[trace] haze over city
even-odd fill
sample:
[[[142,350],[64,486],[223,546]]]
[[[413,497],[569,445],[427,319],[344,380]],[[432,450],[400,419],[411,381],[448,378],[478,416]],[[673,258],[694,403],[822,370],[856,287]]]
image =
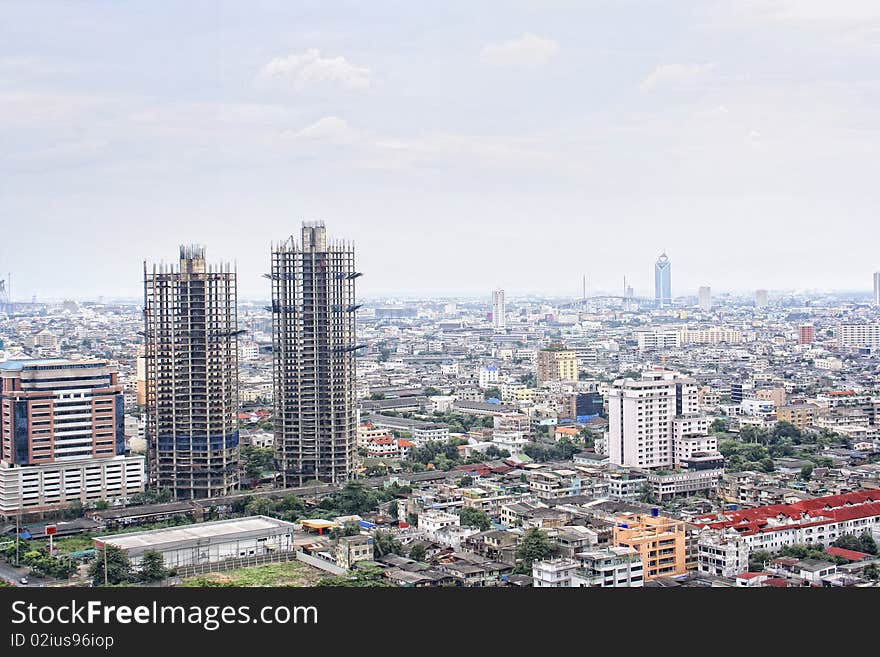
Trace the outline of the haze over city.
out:
[[[877,131],[880,5],[873,2],[794,1],[615,2],[452,2],[437,6],[395,2],[355,3],[221,2],[167,3],[5,3],[0,54],[0,94],[3,240],[0,246],[0,271],[13,273],[15,295],[19,299],[142,295],[142,261],[174,260],[180,243],[202,243],[210,261],[238,261],[241,297],[268,296],[269,243],[297,232],[300,220],[326,220],[331,235],[355,242],[363,296],[398,293],[483,295],[500,285],[512,296],[534,293],[579,296],[583,274],[590,292],[620,292],[624,275],[638,296],[653,294],[653,262],[664,249],[673,261],[673,295],[695,295],[699,286],[746,292],[761,288],[870,290],[872,272],[880,268],[875,246],[878,193],[872,179]]]

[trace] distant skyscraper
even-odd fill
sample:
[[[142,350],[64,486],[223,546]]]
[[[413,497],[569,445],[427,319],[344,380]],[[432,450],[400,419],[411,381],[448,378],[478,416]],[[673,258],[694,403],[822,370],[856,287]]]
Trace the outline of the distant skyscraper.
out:
[[[707,312],[711,310],[711,287],[704,286],[699,288],[699,307],[701,311]]]
[[[180,247],[179,267],[153,264],[151,271],[144,262],[145,301],[146,436],[148,448],[151,478],[157,488],[170,490],[176,499],[194,499],[226,495],[238,487],[239,435],[237,424],[238,396],[237,308],[236,272],[226,264],[209,267],[206,263],[204,248],[198,246]]]
[[[814,324],[808,323],[806,324],[801,324],[798,329],[799,333],[799,344],[811,344],[815,338],[815,329]]]
[[[755,295],[755,303],[757,308],[765,308],[768,304],[768,294],[767,290],[762,289],[760,290],[756,290]]]
[[[880,306],[880,272],[875,272],[873,277],[874,285],[874,306]]]
[[[670,306],[672,297],[671,290],[671,263],[664,251],[655,264],[655,299],[657,307]]]
[[[355,313],[355,279],[361,275],[354,270],[354,252],[352,243],[340,242],[328,243],[324,223],[303,223],[299,244],[293,236],[272,248],[272,289],[275,431],[276,456],[282,469],[283,486],[295,486],[316,479],[327,482],[343,482],[354,475],[357,433],[355,385]]]
[[[497,330],[503,330],[506,326],[506,318],[505,293],[503,289],[497,289],[492,292],[492,313],[493,327]]]

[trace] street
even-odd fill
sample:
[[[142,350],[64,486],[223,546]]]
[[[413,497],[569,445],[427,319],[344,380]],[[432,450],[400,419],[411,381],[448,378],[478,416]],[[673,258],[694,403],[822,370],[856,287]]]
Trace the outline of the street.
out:
[[[5,562],[0,561],[0,578],[12,585],[22,587],[26,586],[31,587],[36,587],[45,586],[47,579],[29,575],[29,567],[16,568]],[[19,580],[23,577],[27,577],[28,581],[28,585],[22,585]]]

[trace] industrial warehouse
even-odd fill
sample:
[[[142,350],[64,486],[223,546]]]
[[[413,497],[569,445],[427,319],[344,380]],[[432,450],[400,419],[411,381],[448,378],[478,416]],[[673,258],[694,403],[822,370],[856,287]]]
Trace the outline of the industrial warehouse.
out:
[[[163,555],[165,567],[174,568],[214,563],[230,559],[294,552],[294,524],[264,516],[252,516],[243,518],[194,524],[177,527],[105,536],[94,538],[96,549],[108,544],[126,552],[133,566],[139,566],[145,552],[156,551]]]

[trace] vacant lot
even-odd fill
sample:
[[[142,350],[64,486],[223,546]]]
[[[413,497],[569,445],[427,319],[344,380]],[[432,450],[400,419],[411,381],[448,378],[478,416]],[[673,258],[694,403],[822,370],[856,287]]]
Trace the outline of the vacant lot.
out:
[[[240,569],[194,576],[185,578],[180,586],[191,587],[248,587],[279,586],[300,587],[313,586],[325,573],[317,569],[298,561],[279,563],[248,567]]]

